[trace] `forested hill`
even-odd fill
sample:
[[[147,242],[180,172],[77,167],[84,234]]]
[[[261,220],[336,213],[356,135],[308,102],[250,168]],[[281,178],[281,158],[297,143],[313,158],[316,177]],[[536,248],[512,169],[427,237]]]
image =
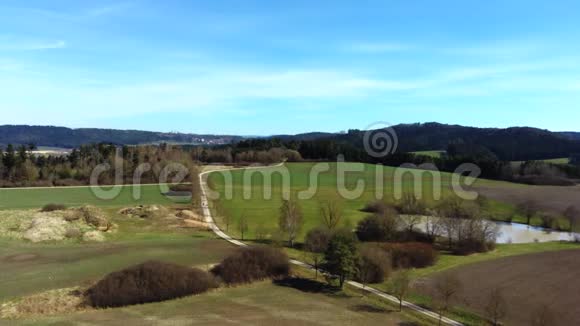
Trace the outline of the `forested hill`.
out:
[[[72,129],[64,127],[44,126],[10,125],[2,125],[0,128],[0,146],[5,146],[8,144],[18,145],[33,144],[37,146],[43,146],[72,148],[80,146],[81,144],[96,143],[106,143],[131,145],[163,142],[212,145],[226,144],[237,141],[242,138],[235,136],[203,135],[176,133],[170,133],[130,130],[98,129],[92,128]]]
[[[396,131],[398,142],[398,152],[408,152],[434,150],[441,150],[465,152],[470,156],[479,155],[492,156],[496,159],[512,161],[534,160],[565,157],[580,153],[580,139],[573,137],[573,133],[557,133],[546,130],[526,127],[518,127],[502,129],[496,128],[480,128],[434,123],[427,123],[423,124],[402,124],[391,127]],[[341,143],[347,143],[357,147],[362,147],[365,131],[357,130],[349,130],[348,133],[338,134],[322,134],[319,139]]]
[[[580,132],[561,132],[557,133],[569,139],[574,140],[580,141]]]
[[[517,127],[504,129],[494,128],[480,128],[434,123],[400,124],[393,127],[398,137],[398,152],[408,152],[434,150],[445,150],[452,154],[464,154],[470,156],[483,156],[506,161],[518,161],[568,157],[580,154],[580,134],[572,132],[568,133],[559,133],[528,127]],[[0,146],[4,147],[8,144],[19,145],[33,144],[37,146],[43,146],[71,148],[90,143],[106,143],[131,145],[140,144],[151,144],[163,142],[189,144],[218,145],[234,143],[245,138],[237,136],[203,135],[129,130],[99,129],[72,129],[64,127],[13,125],[2,125],[0,129]],[[282,135],[267,137],[260,139],[279,139],[284,142],[316,142],[321,141],[339,144],[347,144],[362,151],[365,130],[350,130],[345,133],[327,133],[317,132],[295,135]]]

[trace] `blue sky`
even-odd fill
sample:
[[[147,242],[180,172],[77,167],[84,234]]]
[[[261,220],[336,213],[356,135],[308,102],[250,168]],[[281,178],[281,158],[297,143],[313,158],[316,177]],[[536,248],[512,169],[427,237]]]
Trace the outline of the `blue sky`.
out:
[[[363,129],[376,121],[385,121],[391,124],[434,121],[486,127],[527,125],[555,130],[580,130],[580,1],[446,1],[403,0],[399,1],[174,1],[69,1],[1,0],[0,8],[0,124],[28,124],[256,135],[318,131],[339,131],[351,128]]]

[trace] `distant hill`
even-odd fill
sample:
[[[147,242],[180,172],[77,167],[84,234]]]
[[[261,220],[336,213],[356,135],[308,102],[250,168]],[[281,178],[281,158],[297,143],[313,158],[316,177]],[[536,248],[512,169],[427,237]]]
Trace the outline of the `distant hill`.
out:
[[[340,134],[336,133],[314,132],[309,132],[311,133],[305,133],[293,135],[278,135],[270,136],[270,138],[276,138],[284,140],[288,140],[289,139],[301,141],[314,140],[324,138],[332,137]]]
[[[580,141],[580,132],[559,132],[557,133],[561,135],[564,137],[569,139],[574,140]]]
[[[178,133],[170,133],[130,130],[101,129],[91,128],[72,129],[64,127],[44,126],[12,125],[2,125],[0,128],[0,146],[5,146],[8,144],[18,145],[31,143],[37,146],[43,146],[69,148],[79,147],[82,144],[103,142],[124,145],[132,145],[165,142],[170,143],[196,144],[211,145],[225,144],[237,141],[242,137],[234,136],[210,135],[202,135]]]
[[[580,133],[572,132],[557,132],[527,127],[501,128],[480,128],[434,123],[402,124],[393,127],[398,137],[398,152],[409,152],[441,150],[451,153],[455,151],[470,151],[484,154],[488,157],[492,156],[505,161],[541,160],[568,157],[576,157],[580,152]],[[160,143],[160,142],[205,145],[220,145],[234,143],[250,137],[214,135],[203,135],[179,133],[171,133],[131,130],[97,129],[92,128],[72,129],[63,127],[14,125],[2,125],[0,129],[0,147],[9,144],[27,144],[32,143],[38,146],[44,146],[70,148],[77,147],[82,144],[103,142],[128,145]],[[292,135],[280,135],[265,137],[256,137],[257,139],[276,138],[285,141],[294,141],[305,142],[319,140],[328,140],[340,143],[346,143],[362,149],[365,131],[353,129],[345,133],[335,133],[315,132]]]
[[[480,151],[490,152],[498,158],[507,161],[541,160],[546,159],[568,157],[580,152],[580,133],[569,133],[563,134],[535,128],[525,127],[516,127],[503,129],[497,128],[480,128],[434,123],[426,123],[422,124],[402,124],[391,127],[396,131],[398,139],[398,152],[410,152],[440,150],[447,150],[451,147],[462,148],[476,148]],[[365,130],[350,130],[345,134],[321,134],[318,139],[325,139],[345,143],[349,143],[355,146],[362,146]]]

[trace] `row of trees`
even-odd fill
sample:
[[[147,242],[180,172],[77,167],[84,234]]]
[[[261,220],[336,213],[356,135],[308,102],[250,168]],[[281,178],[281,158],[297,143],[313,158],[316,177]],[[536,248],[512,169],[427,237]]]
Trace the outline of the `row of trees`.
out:
[[[108,144],[92,144],[81,146],[67,155],[33,155],[34,145],[15,147],[9,144],[4,151],[0,147],[0,186],[34,186],[75,185],[88,184],[93,173],[99,165],[106,164],[108,168],[100,171],[98,176],[100,184],[131,183],[136,182],[157,183],[165,168],[178,164],[188,170],[195,164],[204,163],[248,164],[255,163],[268,164],[285,161],[301,161],[302,157],[297,151],[283,148],[270,148],[266,150],[194,147],[186,146],[174,146],[166,144],[156,145],[126,146],[120,147]]]
[[[347,161],[381,164],[391,166],[399,166],[403,164],[432,164],[442,171],[454,172],[462,163],[473,163],[480,167],[484,178],[497,179],[523,183],[534,184],[573,185],[573,181],[568,178],[580,178],[580,165],[563,165],[531,160],[516,166],[509,161],[499,158],[493,151],[486,147],[472,142],[455,141],[448,143],[446,154],[439,157],[431,157],[409,153],[399,152],[379,158],[370,155],[364,150],[362,132],[355,130],[343,135],[337,135],[314,139],[258,139],[246,140],[239,143],[225,146],[233,152],[253,150],[258,151],[267,151],[274,148],[282,149],[296,152],[303,160],[312,160],[335,161],[338,155],[344,156]],[[540,158],[552,157],[548,155]],[[409,150],[414,147],[410,145]],[[435,148],[444,148],[444,146]]]
[[[573,205],[568,206],[558,215],[551,214],[542,210],[539,203],[535,200],[531,199],[526,199],[518,204],[513,215],[518,215],[524,218],[526,224],[531,225],[534,218],[538,218],[541,222],[541,226],[545,228],[549,228],[561,230],[566,230],[565,226],[559,223],[561,217],[568,223],[567,230],[571,232],[575,232],[580,222],[580,211]],[[509,220],[511,223],[511,215]]]

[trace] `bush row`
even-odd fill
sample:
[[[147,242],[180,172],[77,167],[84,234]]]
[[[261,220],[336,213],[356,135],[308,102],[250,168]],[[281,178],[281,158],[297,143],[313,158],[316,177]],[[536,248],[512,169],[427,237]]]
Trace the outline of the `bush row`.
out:
[[[278,249],[267,247],[249,247],[239,249],[212,269],[212,273],[217,276],[225,283],[229,285],[234,284],[238,284],[249,283],[269,278],[279,278],[287,276],[290,272],[290,268],[288,256]]]
[[[269,278],[279,278],[287,276],[290,270],[288,257],[281,251],[273,248],[263,247],[240,248],[230,256],[226,258],[209,273],[202,270],[159,261],[150,261],[109,274],[86,291],[85,295],[92,306],[99,308],[115,307],[163,301],[196,294],[200,294],[219,286],[218,278],[227,284],[249,283],[253,281]]]
[[[409,242],[407,243],[374,243],[372,245],[382,249],[384,251],[389,254],[393,268],[422,268],[434,265],[438,258],[438,253],[431,244],[415,242]]]

